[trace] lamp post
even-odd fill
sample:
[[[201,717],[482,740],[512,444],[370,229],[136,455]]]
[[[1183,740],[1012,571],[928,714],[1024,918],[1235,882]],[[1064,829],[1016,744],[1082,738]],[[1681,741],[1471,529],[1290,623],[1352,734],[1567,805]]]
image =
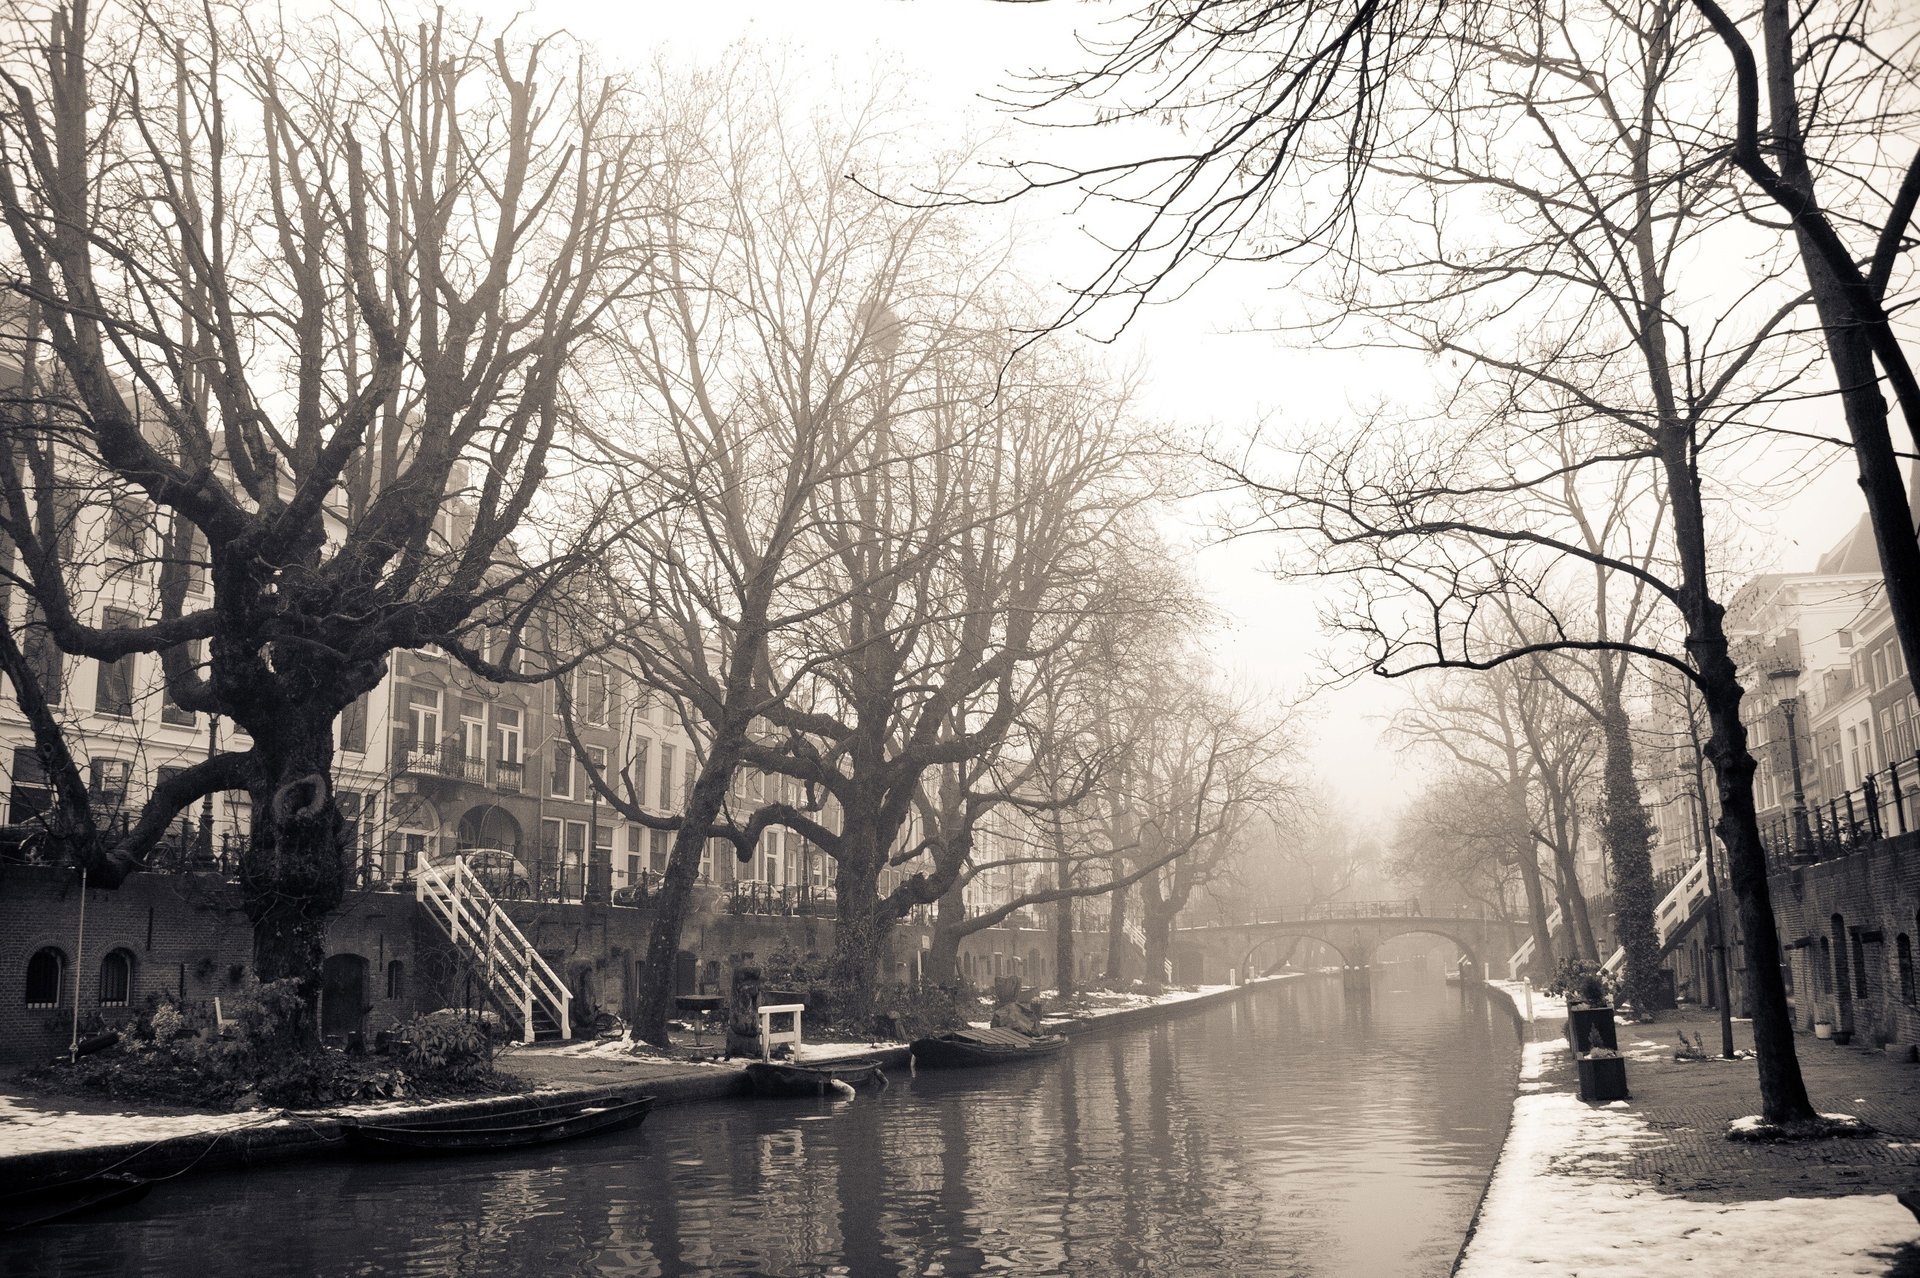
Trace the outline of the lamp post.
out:
[[[1794,855],[1796,859],[1809,858],[1812,853],[1800,755],[1798,748],[1796,725],[1797,704],[1797,683],[1801,670],[1789,663],[1772,670],[1768,676],[1785,722],[1793,781]]]

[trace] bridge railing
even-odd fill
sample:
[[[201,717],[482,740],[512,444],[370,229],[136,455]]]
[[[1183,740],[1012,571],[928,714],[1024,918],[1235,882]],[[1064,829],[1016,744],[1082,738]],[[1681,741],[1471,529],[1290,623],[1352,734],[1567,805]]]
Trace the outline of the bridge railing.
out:
[[[1328,921],[1367,918],[1398,918],[1421,917],[1450,918],[1486,917],[1484,907],[1475,915],[1458,906],[1436,903],[1428,910],[1417,897],[1395,900],[1357,901],[1336,901],[1296,907],[1254,907],[1247,922],[1252,923]]]

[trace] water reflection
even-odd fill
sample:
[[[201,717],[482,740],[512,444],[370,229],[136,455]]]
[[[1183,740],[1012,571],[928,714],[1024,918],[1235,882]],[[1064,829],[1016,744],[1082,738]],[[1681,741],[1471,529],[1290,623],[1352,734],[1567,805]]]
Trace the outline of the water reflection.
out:
[[[550,1167],[517,1166],[514,1155],[386,1166],[332,1163],[188,1179],[165,1186],[138,1207],[8,1242],[0,1272],[58,1275],[500,1274],[779,1275],[1156,1274],[1445,1275],[1504,1129],[1516,1055],[1511,1028],[1477,997],[1442,987],[1437,975],[1408,989],[1377,988],[1371,997],[1315,980],[1151,1028],[1081,1039],[1052,1062],[988,1073],[927,1073],[870,1099],[667,1108],[638,1131],[559,1148]]]

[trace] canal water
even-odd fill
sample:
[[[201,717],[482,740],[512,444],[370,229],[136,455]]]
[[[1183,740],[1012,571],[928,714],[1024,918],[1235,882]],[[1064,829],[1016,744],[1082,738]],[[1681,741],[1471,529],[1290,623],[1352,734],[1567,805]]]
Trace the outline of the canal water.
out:
[[[1503,1137],[1518,1059],[1514,1025],[1482,996],[1412,972],[1377,974],[1370,995],[1315,976],[1141,1029],[1118,1028],[1078,1039],[1054,1060],[987,1071],[927,1072],[857,1101],[784,1101],[667,1107],[634,1131],[527,1154],[393,1164],[313,1163],[186,1178],[162,1186],[142,1204],[0,1244],[0,1271],[25,1275],[421,1275],[964,1275],[968,1274],[1438,1276],[1448,1273]]]

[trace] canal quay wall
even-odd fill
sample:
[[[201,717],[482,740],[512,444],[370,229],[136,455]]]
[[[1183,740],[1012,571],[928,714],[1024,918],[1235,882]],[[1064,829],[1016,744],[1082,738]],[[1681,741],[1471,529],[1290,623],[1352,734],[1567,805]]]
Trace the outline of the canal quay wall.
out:
[[[87,1142],[88,1114],[61,1114],[60,1119],[74,1129],[73,1138],[60,1147],[11,1154],[0,1144],[0,1183],[22,1187],[63,1182],[111,1170],[155,1177],[250,1166],[296,1158],[330,1157],[344,1150],[343,1128],[348,1122],[406,1114],[410,1118],[479,1117],[526,1103],[527,1092],[513,1095],[431,1104],[388,1103],[329,1112],[172,1116],[158,1121],[175,1124],[205,1118],[205,1128],[146,1139]],[[628,1060],[616,1072],[629,1080],[613,1085],[541,1087],[541,1100],[593,1102],[652,1095],[657,1106],[739,1099],[752,1095],[744,1066],[679,1064]],[[1100,1011],[1047,1025],[1049,1030],[1076,1036],[1171,1019],[1297,979],[1301,973],[1286,973],[1235,986],[1169,995],[1164,1001]],[[908,1068],[910,1052],[905,1046],[847,1045],[846,1055],[876,1060],[893,1069]],[[524,1049],[549,1061],[540,1072],[551,1077],[565,1048]],[[978,1071],[981,1082],[989,1084],[997,1072],[989,1068]],[[817,1044],[808,1061],[830,1060]]]
[[[0,1069],[38,1064],[66,1050],[73,1033],[76,970],[81,1025],[113,1028],[135,1018],[163,998],[211,1010],[214,998],[231,999],[246,987],[252,964],[251,930],[234,883],[212,873],[136,874],[115,890],[87,889],[82,937],[82,890],[75,872],[57,867],[0,866]],[[328,923],[328,982],[322,993],[322,1021],[332,1031],[357,1030],[369,1036],[417,1015],[470,1000],[450,943],[411,894],[355,890]],[[510,902],[503,907],[572,990],[577,1007],[629,1016],[654,914],[651,908],[603,903]],[[728,967],[789,949],[803,955],[831,950],[834,924],[830,918],[731,912],[724,890],[700,885],[682,937],[678,992],[722,993]],[[963,971],[981,985],[1000,975],[1018,975],[1034,986],[1050,982],[1053,934],[1040,928],[998,927],[964,938],[960,952]],[[931,927],[909,920],[895,928],[885,969],[890,977],[906,980],[931,942]],[[60,956],[59,1001],[29,1006],[24,995],[28,960],[44,949]],[[1086,933],[1079,940],[1083,955],[1105,956],[1106,934]],[[107,957],[126,975],[125,988],[102,988]]]

